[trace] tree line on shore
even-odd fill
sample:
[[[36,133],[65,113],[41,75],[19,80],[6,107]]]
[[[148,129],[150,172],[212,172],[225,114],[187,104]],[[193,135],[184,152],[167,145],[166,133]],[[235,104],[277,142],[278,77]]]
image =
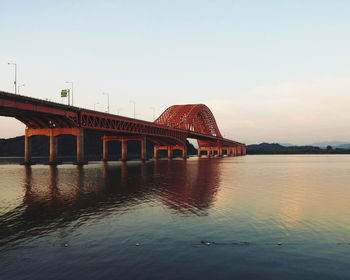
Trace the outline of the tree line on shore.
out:
[[[247,154],[350,154],[350,149],[338,148],[333,148],[332,146],[328,146],[324,149],[319,147],[311,146],[290,146],[286,147],[277,143],[260,143],[262,144],[247,145]]]

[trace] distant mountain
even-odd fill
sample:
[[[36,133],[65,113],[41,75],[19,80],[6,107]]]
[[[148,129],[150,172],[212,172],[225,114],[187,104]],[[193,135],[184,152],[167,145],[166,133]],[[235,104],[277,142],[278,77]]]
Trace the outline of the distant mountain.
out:
[[[251,149],[258,150],[278,150],[287,148],[278,143],[265,143],[264,141],[264,143],[248,145],[247,148],[253,150]]]
[[[350,149],[342,149],[338,148],[326,149],[321,149],[320,147],[308,146],[291,146],[287,147],[277,143],[263,143],[259,144],[247,145],[247,154],[350,154]]]
[[[323,141],[325,142],[320,142],[312,143],[311,146],[317,146],[315,147],[326,148],[328,146],[332,146],[334,148],[344,148],[339,146],[348,145],[350,146],[350,144],[349,142],[335,141]]]
[[[335,148],[348,149],[350,149],[350,143],[346,144],[344,144],[336,146]]]
[[[277,143],[285,147],[297,146],[295,144],[285,143]]]

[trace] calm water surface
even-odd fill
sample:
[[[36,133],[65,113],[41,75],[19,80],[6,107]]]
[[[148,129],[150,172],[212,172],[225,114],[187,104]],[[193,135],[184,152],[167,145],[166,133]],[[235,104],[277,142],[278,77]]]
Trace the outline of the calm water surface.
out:
[[[215,279],[350,279],[350,155],[297,155],[279,156],[273,155],[215,159],[163,160],[146,162],[110,163],[92,163],[83,167],[63,165],[57,167],[41,166],[26,167],[15,165],[0,165],[0,279]]]

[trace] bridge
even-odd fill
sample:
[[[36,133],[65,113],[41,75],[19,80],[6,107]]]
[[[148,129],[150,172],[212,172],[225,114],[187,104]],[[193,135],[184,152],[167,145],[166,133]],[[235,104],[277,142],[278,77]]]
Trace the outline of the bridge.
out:
[[[216,156],[220,157],[224,155],[231,156],[246,155],[246,145],[223,137],[219,130],[213,114],[207,106],[202,104],[174,105],[165,110],[154,122],[150,122],[71,106],[44,100],[23,96],[0,91],[0,116],[13,117],[26,125],[24,146],[24,164],[35,164],[31,157],[31,136],[38,135],[50,136],[50,155],[49,164],[57,164],[57,135],[76,135],[76,164],[83,164],[87,163],[84,158],[84,134],[100,134],[102,139],[103,153],[102,160],[107,161],[108,153],[108,141],[121,141],[121,158],[124,162],[127,158],[127,141],[134,140],[141,141],[141,160],[146,160],[146,141],[151,141],[154,145],[153,158],[158,159],[160,150],[166,150],[168,158],[172,158],[174,150],[181,150],[183,158],[187,158],[186,143],[187,138],[198,139],[198,156],[206,155],[207,157]]]

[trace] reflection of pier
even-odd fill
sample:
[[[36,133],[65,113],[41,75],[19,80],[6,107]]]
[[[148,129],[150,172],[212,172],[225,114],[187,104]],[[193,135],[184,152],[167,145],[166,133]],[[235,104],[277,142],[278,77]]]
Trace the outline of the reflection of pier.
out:
[[[64,228],[74,222],[79,226],[100,216],[113,215],[121,215],[126,212],[126,208],[134,207],[142,203],[151,203],[160,207],[167,207],[182,215],[206,215],[214,200],[219,186],[220,175],[218,169],[219,162],[202,160],[187,161],[158,161],[147,163],[142,162],[113,164],[104,163],[102,168],[85,168],[80,166],[64,168],[59,168],[50,165],[47,169],[26,167],[26,175],[24,179],[24,192],[23,203],[11,211],[0,216],[0,245],[11,244],[22,241],[21,239],[33,236],[39,237],[59,228]]]
[[[206,215],[207,211],[213,203],[219,187],[220,170],[218,169],[219,161],[211,161],[199,160],[197,161],[189,161],[188,164],[183,164],[178,161],[173,161],[163,164],[155,163],[154,173],[156,178],[160,176],[162,185],[164,185],[163,192],[160,192],[159,199],[168,207],[182,214],[189,215],[193,214],[198,215]]]

